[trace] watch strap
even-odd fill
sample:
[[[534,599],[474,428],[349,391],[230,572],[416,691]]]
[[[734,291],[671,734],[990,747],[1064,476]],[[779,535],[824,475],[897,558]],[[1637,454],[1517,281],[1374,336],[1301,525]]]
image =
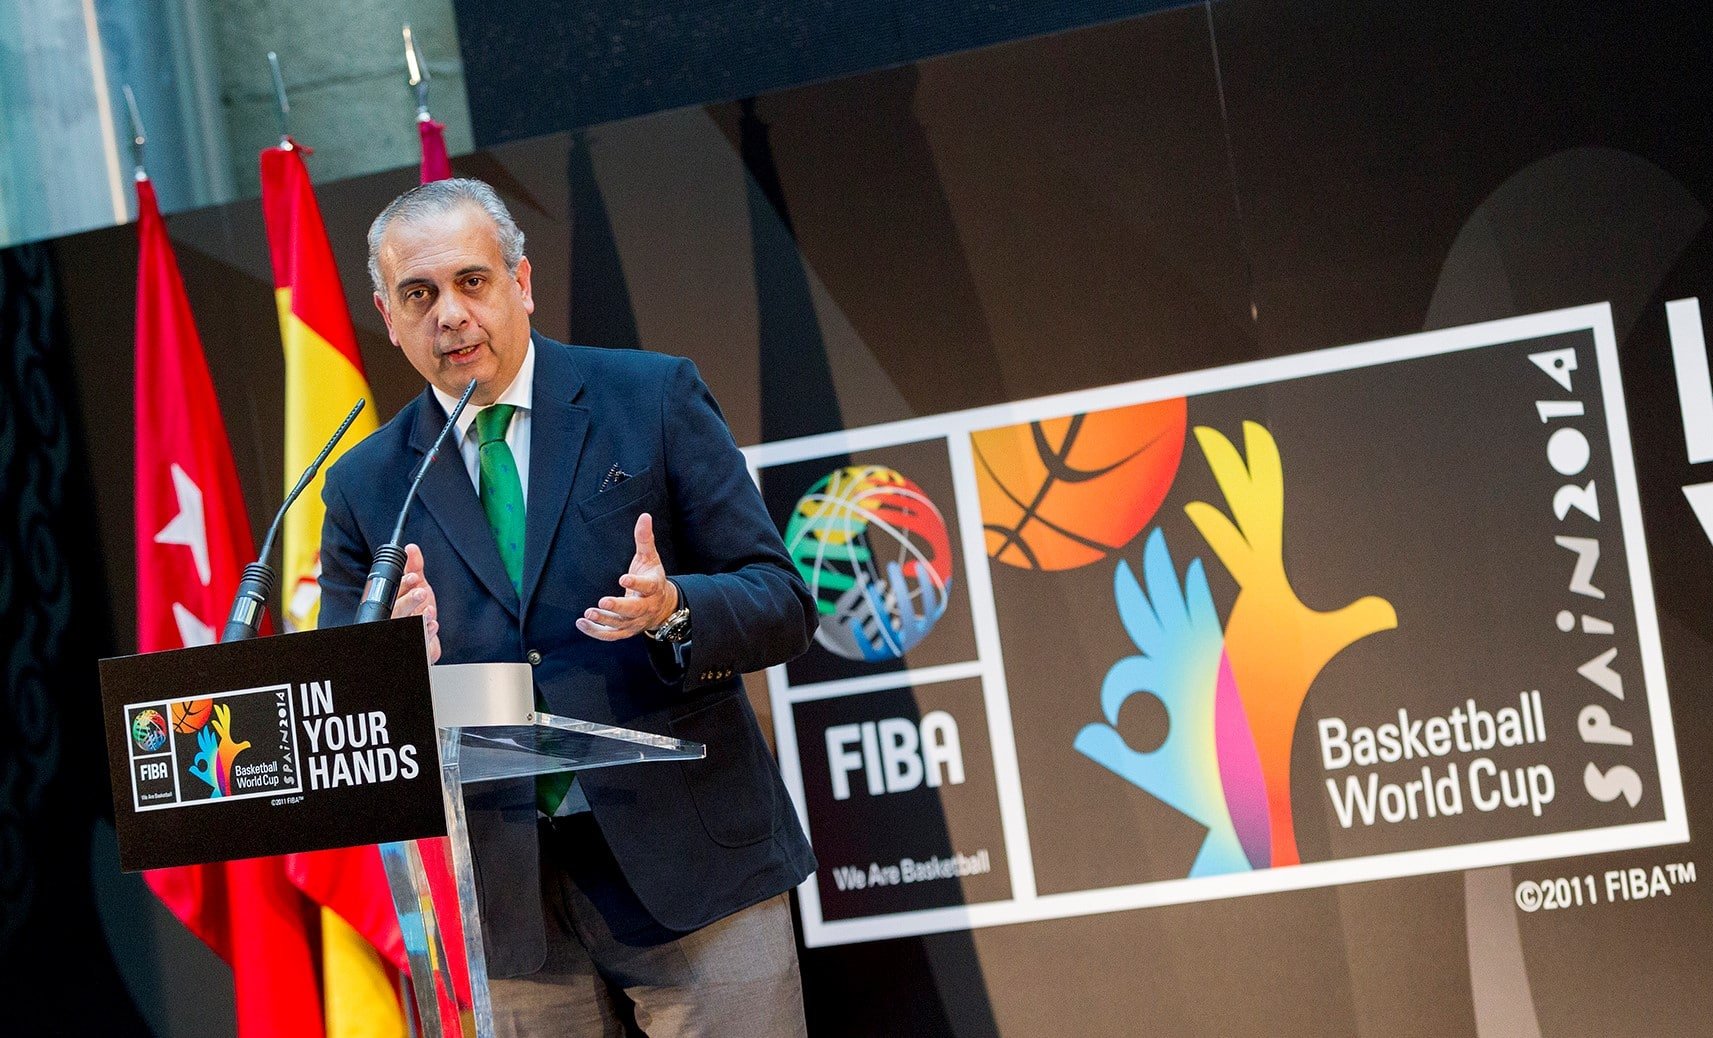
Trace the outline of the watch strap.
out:
[[[678,606],[660,626],[644,631],[647,636],[657,641],[676,643],[684,641],[689,626],[690,610],[681,588],[668,577],[668,581],[677,593]]]

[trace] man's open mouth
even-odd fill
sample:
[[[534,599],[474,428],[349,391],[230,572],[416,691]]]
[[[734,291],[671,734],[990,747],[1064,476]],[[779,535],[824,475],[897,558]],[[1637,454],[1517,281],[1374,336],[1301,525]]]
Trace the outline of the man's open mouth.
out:
[[[467,346],[445,352],[443,356],[456,360],[466,359],[473,354],[476,349],[480,346],[480,343],[474,343]]]

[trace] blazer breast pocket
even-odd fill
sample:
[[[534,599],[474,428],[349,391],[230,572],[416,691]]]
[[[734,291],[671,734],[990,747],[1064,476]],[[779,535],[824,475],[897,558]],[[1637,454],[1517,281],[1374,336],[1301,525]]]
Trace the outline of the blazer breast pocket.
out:
[[[651,466],[608,489],[582,499],[578,504],[578,511],[586,522],[592,522],[625,510],[644,500],[657,496],[660,490],[660,484],[657,467]],[[633,513],[641,510],[632,508]]]

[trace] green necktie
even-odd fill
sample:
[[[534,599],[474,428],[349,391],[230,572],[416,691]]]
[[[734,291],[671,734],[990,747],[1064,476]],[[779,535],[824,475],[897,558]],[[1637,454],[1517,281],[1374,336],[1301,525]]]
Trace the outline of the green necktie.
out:
[[[508,577],[520,595],[525,536],[525,504],[520,479],[512,452],[504,440],[516,406],[497,403],[476,413],[476,424],[479,446],[479,496]],[[537,777],[537,807],[550,818],[562,803],[574,780],[574,773],[562,772]],[[545,707],[537,698],[538,709]]]
[[[516,407],[499,403],[477,412],[476,424],[479,440],[479,485],[481,502],[507,574],[514,588],[520,595],[525,528],[525,504],[520,479],[512,453],[505,441],[505,436]]]

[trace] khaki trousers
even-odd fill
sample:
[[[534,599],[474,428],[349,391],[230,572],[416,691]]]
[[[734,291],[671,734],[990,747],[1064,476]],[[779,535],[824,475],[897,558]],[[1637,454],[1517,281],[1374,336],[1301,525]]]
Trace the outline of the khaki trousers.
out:
[[[806,1032],[796,948],[787,895],[779,895],[685,935],[664,930],[650,918],[625,883],[590,816],[583,814],[541,823],[543,852],[541,893],[547,928],[547,957],[540,973],[490,982],[496,1034],[504,1038],[618,1038],[639,1032],[653,1038],[805,1038]],[[555,861],[576,861],[570,870],[557,867]]]

